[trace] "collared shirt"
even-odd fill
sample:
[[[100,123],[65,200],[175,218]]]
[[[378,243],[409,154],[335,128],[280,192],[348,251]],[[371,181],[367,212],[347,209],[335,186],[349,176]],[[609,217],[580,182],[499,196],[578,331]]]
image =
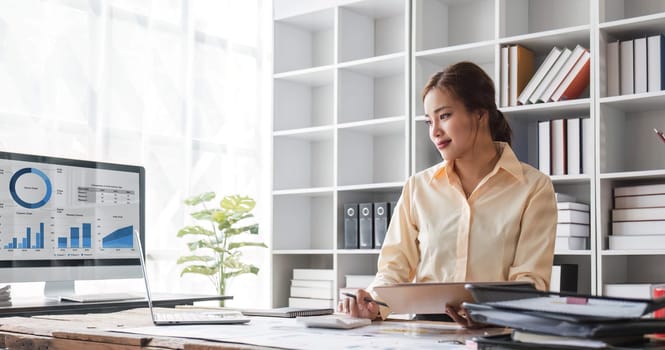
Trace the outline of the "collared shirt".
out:
[[[529,165],[520,162],[508,144],[497,142],[501,155],[493,170],[482,179],[467,199],[454,166],[454,161],[446,161],[416,174],[407,181],[394,211],[378,260],[378,272],[369,290],[376,286],[409,282],[515,281],[531,281],[540,290],[548,290],[553,258],[557,216],[557,209],[554,189],[549,177]],[[381,314],[386,316],[389,311],[382,308]]]

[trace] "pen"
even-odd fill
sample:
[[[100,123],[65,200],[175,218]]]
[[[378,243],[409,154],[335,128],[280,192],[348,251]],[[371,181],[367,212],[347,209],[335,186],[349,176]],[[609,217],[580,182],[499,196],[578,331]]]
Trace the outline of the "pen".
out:
[[[381,306],[388,307],[390,306],[384,302],[372,299],[368,297],[365,297],[364,300],[366,302],[370,302],[375,303]],[[356,295],[350,293],[345,292],[341,294],[351,298],[356,299]]]
[[[654,128],[654,132],[660,137],[661,141],[663,141],[665,144],[665,134],[664,136],[663,132],[659,131],[658,129]]]

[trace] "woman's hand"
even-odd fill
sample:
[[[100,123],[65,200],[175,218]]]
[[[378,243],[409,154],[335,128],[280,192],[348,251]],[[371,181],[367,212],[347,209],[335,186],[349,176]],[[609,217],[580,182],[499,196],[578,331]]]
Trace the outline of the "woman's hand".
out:
[[[474,322],[468,315],[466,311],[463,307],[457,308],[446,304],[446,313],[456,322],[466,328],[473,329],[482,328],[488,326],[486,324]]]
[[[379,306],[372,302],[366,300],[372,300],[371,294],[365,290],[360,289],[356,291],[355,297],[347,297],[340,300],[338,304],[338,311],[349,315],[358,318],[376,319],[379,315]]]

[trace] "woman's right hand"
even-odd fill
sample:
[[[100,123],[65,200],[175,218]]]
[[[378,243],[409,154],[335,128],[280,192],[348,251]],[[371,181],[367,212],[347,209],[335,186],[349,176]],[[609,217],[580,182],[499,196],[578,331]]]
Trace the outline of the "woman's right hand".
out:
[[[373,320],[379,316],[379,306],[375,303],[367,301],[373,299],[370,293],[362,289],[356,290],[355,298],[351,297],[346,297],[340,300],[338,304],[338,312],[341,312],[357,318],[365,318]]]

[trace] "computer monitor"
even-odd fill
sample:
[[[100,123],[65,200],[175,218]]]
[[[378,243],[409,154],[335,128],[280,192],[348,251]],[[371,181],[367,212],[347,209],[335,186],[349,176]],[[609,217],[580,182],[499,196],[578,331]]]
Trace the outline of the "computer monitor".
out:
[[[144,244],[145,188],[145,169],[140,166],[118,164],[4,152],[0,152],[0,283],[25,282],[45,282],[44,293],[47,297],[75,294],[75,280],[140,278],[142,272],[133,237],[134,229],[140,233],[140,239]]]

